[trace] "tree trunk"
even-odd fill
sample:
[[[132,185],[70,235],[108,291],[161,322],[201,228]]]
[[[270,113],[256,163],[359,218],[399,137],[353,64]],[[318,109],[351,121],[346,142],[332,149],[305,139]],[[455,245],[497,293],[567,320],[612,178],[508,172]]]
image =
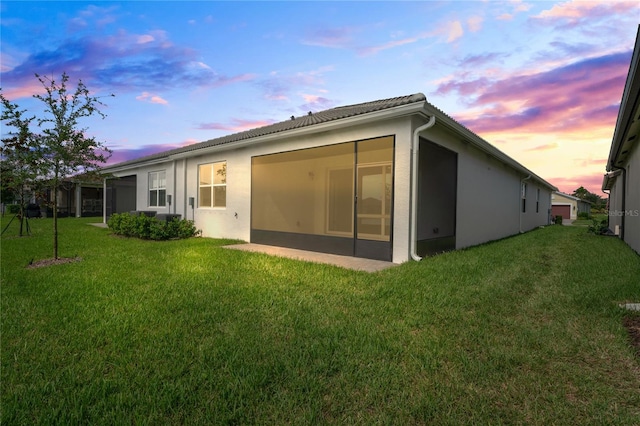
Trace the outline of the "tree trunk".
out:
[[[57,211],[58,200],[57,191],[57,180],[56,180],[53,187],[53,227],[53,239],[54,259],[58,260],[58,234]]]
[[[20,193],[20,203],[19,218],[20,222],[19,235],[21,238],[23,235],[23,225],[25,218],[26,211],[25,206],[26,205],[25,200],[24,192],[22,190]]]

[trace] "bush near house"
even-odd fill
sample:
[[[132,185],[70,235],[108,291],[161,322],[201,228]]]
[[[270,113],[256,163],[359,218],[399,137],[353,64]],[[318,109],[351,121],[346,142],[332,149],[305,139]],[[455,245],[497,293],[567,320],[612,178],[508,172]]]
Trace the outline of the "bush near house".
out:
[[[128,213],[121,213],[119,214],[113,214],[108,221],[108,226],[115,234],[130,237],[134,237],[142,239],[160,240],[179,239],[189,238],[200,235],[201,231],[196,229],[194,222],[186,219],[180,220],[176,219],[166,222],[161,221],[154,217],[150,217],[143,215],[132,215]]]
[[[591,217],[591,215],[587,212],[579,212],[577,215],[578,219],[590,219]]]
[[[562,225],[563,221],[563,217],[560,215],[556,215],[554,220],[555,224]]]

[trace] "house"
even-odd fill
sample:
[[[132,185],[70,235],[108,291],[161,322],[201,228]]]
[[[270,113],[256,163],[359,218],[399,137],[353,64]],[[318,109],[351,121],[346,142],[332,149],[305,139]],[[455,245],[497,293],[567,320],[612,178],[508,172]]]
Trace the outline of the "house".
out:
[[[551,196],[552,200],[552,217],[562,216],[563,220],[576,220],[579,213],[586,213],[590,215],[591,209],[591,203],[587,201],[583,200],[578,197],[557,191],[554,191]]]
[[[136,210],[176,214],[194,221],[205,237],[223,237],[263,244],[390,261],[397,263],[444,251],[463,248],[527,231],[549,223],[551,208],[551,192],[557,189],[429,103],[422,93],[334,108],[289,119],[285,121],[106,167],[104,171],[116,178],[105,180],[105,222],[111,214]]]
[[[609,228],[637,252],[640,253],[640,150],[639,145],[640,131],[640,27],[639,27],[627,79],[623,93],[615,128],[602,186],[602,190],[609,193],[608,207]]]
[[[101,180],[83,175],[79,175],[71,178],[66,178],[62,180],[58,188],[58,217],[92,217],[101,216],[103,213],[104,186]],[[49,192],[49,200],[53,201],[53,197]]]

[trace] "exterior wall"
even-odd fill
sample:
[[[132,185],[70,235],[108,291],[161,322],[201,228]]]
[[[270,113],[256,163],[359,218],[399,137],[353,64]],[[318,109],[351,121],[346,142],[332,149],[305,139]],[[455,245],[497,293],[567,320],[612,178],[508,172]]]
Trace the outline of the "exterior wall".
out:
[[[639,143],[636,143],[628,161],[625,166],[627,179],[626,183],[625,218],[625,223],[624,238],[626,243],[633,248],[636,252],[640,254],[640,152]]]
[[[118,176],[137,175],[136,210],[154,210],[158,213],[176,213],[193,220],[205,237],[250,240],[251,224],[251,158],[256,156],[388,136],[395,137],[392,261],[398,264],[409,260],[411,251],[410,242],[411,150],[413,130],[427,121],[423,118],[400,117],[393,119],[300,136],[277,139],[262,143],[237,147],[232,144],[217,147],[199,155],[141,166],[114,173]],[[528,192],[526,213],[522,213],[520,191],[522,181],[526,176],[476,148],[468,142],[462,142],[455,132],[436,122],[435,126],[425,131],[422,137],[458,154],[456,221],[456,248],[466,247],[524,232],[548,223],[551,200],[550,191],[531,179],[527,180]],[[198,208],[198,165],[225,161],[227,166],[226,208]],[[148,181],[150,171],[166,171],[166,194],[172,196],[172,205],[159,208],[148,207]],[[536,213],[536,196],[538,187],[540,191],[539,205]],[[187,203],[190,197],[194,197],[194,209]]]
[[[549,224],[550,190],[539,185],[530,179],[526,181],[528,188],[527,207],[525,213],[521,213],[521,180],[527,177],[468,143],[461,142],[459,136],[437,124],[422,135],[425,139],[458,153],[457,201],[456,212],[456,249],[467,247],[502,238]],[[538,213],[535,208],[537,188],[541,189]]]
[[[409,259],[409,233],[410,155],[411,133],[408,118],[359,126],[339,131],[332,131],[296,138],[288,138],[236,149],[223,148],[211,153],[167,163],[138,169],[138,201],[147,199],[148,172],[160,170],[166,165],[167,177],[167,194],[177,194],[174,198],[178,203],[176,213],[183,214],[186,210],[186,218],[195,220],[196,226],[201,229],[205,237],[236,239],[250,241],[251,217],[251,158],[255,156],[355,141],[383,136],[395,136],[395,157],[393,243],[393,262],[400,263]],[[227,199],[225,208],[201,208],[197,207],[198,197],[198,165],[220,161],[227,161]],[[194,210],[186,205],[189,197],[194,197],[196,203]],[[173,184],[173,171],[175,167],[176,186],[175,193],[170,189]]]
[[[616,179],[609,193],[608,210],[609,229],[613,231],[616,235],[620,235],[620,231],[622,226],[622,215],[618,213],[622,211],[622,192],[623,186],[622,177],[620,174]]]

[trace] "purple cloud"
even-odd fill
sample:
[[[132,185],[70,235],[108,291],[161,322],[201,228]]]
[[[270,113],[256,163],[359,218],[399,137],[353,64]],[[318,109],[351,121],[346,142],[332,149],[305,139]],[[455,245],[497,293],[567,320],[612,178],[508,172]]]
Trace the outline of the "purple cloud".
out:
[[[164,33],[159,31],[148,34],[134,35],[122,31],[110,37],[88,36],[75,39],[67,39],[52,49],[35,52],[13,68],[0,74],[5,89],[17,91],[19,87],[31,84],[34,72],[45,72],[49,74],[59,75],[65,71],[83,80],[88,84],[114,89],[151,91],[164,90],[168,87],[217,87],[241,81],[252,80],[256,76],[249,74],[243,74],[232,76],[220,75],[198,60],[198,53],[192,49],[174,45],[166,40]]]
[[[535,73],[515,75],[498,80],[490,80],[485,77],[467,81],[451,80],[440,85],[437,89],[436,94],[447,94],[456,92],[463,96],[467,104],[479,112],[459,118],[461,122],[476,132],[495,132],[515,130],[528,130],[563,131],[584,129],[595,126],[611,126],[615,124],[617,109],[625,82],[628,69],[631,52],[627,51],[588,59],[547,71],[542,71]]]

